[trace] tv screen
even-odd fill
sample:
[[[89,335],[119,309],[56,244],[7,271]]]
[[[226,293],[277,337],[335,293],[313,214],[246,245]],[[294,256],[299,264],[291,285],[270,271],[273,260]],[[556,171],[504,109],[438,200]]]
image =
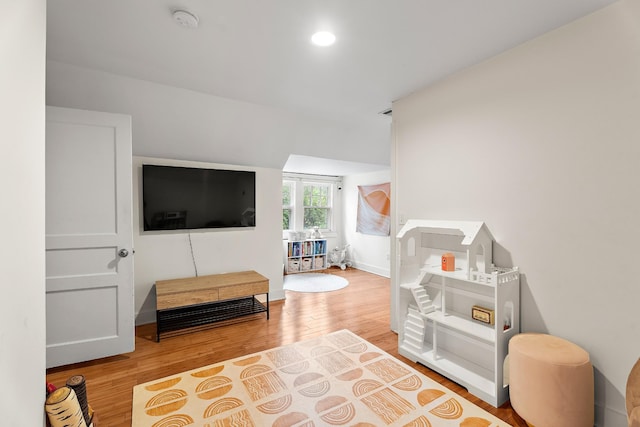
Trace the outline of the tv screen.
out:
[[[224,170],[152,165],[143,165],[142,175],[143,183],[143,213],[144,231],[238,227],[255,227],[255,171]]]

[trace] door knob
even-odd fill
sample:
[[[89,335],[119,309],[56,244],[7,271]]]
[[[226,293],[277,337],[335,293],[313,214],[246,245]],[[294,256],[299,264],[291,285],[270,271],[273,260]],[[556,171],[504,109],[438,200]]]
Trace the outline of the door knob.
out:
[[[123,258],[128,256],[129,253],[127,249],[120,249],[118,253],[119,256]]]

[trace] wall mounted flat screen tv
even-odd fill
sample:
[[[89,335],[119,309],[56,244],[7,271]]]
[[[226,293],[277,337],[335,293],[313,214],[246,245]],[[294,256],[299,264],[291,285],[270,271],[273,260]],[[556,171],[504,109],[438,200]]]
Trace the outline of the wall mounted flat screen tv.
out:
[[[142,165],[143,190],[143,213],[144,231],[240,227],[255,227],[255,171],[224,170],[154,165]]]

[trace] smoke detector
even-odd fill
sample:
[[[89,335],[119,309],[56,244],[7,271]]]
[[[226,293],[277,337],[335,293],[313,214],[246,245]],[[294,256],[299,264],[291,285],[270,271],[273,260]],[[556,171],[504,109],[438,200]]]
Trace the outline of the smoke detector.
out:
[[[183,10],[177,10],[172,13],[173,18],[177,23],[183,27],[188,28],[194,29],[198,27],[198,17],[194,14],[190,12]]]

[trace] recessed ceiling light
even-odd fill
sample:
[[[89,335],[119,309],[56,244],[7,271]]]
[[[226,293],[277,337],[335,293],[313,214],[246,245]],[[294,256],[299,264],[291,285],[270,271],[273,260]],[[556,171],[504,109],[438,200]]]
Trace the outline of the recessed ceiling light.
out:
[[[172,15],[175,21],[180,25],[186,28],[194,29],[198,27],[198,20],[197,16],[190,12],[183,10],[175,10]]]
[[[329,46],[335,43],[336,39],[335,34],[325,31],[321,31],[314,34],[311,38],[312,43],[318,46]]]

